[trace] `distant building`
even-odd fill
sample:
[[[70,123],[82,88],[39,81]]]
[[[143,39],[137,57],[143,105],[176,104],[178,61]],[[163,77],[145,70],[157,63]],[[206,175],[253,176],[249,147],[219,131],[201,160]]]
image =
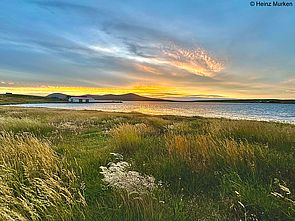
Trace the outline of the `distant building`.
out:
[[[71,97],[67,100],[70,102],[75,103],[95,103],[96,101],[96,100],[90,97]]]
[[[6,92],[6,95],[12,95],[12,93],[10,92]]]

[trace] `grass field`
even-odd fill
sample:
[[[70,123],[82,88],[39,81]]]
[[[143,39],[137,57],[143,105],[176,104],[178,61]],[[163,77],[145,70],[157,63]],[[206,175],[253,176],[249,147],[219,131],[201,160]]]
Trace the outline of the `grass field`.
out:
[[[65,102],[58,99],[50,98],[39,96],[28,95],[14,94],[0,94],[0,104],[14,104],[33,103],[48,103]]]
[[[236,120],[197,118],[199,117],[151,116],[135,113],[111,113],[92,111],[56,110],[52,109],[32,108],[0,107],[0,220],[94,220],[103,221],[112,220],[116,221],[155,220],[179,221],[186,220],[295,220],[295,126],[286,124]]]

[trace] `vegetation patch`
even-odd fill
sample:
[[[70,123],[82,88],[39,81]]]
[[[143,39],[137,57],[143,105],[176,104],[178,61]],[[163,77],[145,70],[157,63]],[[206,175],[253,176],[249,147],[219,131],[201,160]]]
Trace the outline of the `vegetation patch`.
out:
[[[1,167],[0,172],[0,184],[1,188],[0,199],[0,214],[1,220],[71,220],[76,217],[83,217],[83,207],[87,205],[79,187],[78,178],[65,161],[56,155],[51,147],[45,141],[41,141],[35,137],[30,135],[16,135],[9,133],[2,133],[0,136],[0,163]]]
[[[1,156],[0,181],[1,188],[0,201],[1,220],[99,220],[103,221],[120,220],[172,221],[209,220],[295,220],[295,162],[294,141],[295,125],[253,121],[167,116],[151,116],[135,113],[110,113],[91,111],[74,111],[26,108],[0,107],[0,127],[2,132],[0,139]]]

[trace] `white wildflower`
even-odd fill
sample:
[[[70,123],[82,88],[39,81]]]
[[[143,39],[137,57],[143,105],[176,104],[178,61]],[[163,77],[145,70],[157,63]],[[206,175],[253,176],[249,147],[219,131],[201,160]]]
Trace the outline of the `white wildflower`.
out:
[[[118,153],[109,153],[117,160],[123,160],[123,155]]]
[[[290,189],[287,187],[283,185],[279,184],[279,188],[287,195],[290,195],[291,193]]]
[[[274,179],[274,184],[277,185],[277,186],[282,192],[283,193],[287,195],[290,195],[291,193],[290,189],[286,186],[284,182],[283,181],[284,185],[281,184],[279,179],[275,178]]]
[[[283,198],[285,197],[281,194],[276,192],[271,192],[271,196],[272,195],[279,198]]]
[[[121,190],[125,190],[129,193],[134,192],[144,192],[151,191],[157,187],[154,177],[142,175],[136,171],[132,171],[128,170],[130,168],[130,164],[124,161],[121,161],[117,163],[110,163],[108,167],[101,166],[101,168],[102,172],[100,173],[104,175],[103,181],[109,186],[113,188]]]

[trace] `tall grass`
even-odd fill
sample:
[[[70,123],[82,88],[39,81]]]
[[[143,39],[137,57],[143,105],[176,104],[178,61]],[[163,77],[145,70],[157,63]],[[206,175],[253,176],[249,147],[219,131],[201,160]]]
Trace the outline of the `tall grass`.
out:
[[[221,140],[215,138],[210,135],[199,135],[193,136],[175,135],[169,134],[166,138],[167,147],[169,152],[170,157],[180,159],[186,163],[193,171],[197,172],[201,172],[213,170],[228,169],[237,169],[240,167],[255,168],[254,153],[253,147],[245,143],[241,142],[237,142],[231,139],[227,139]]]
[[[58,157],[48,143],[41,141],[30,135],[16,135],[4,132],[0,134],[0,189],[0,220],[71,220],[75,217],[83,217],[82,209],[85,204],[85,201],[79,189],[78,179],[74,172],[69,168],[66,162]]]
[[[49,132],[53,130],[53,127],[39,120],[27,117],[18,117],[20,118],[7,116],[8,117],[0,117],[0,128],[1,130],[10,131],[15,133],[22,132],[29,132],[40,135],[45,135]]]
[[[117,127],[111,131],[111,135],[113,138],[112,143],[113,141],[113,144],[119,152],[123,153],[128,155],[136,151],[142,145],[143,141],[143,134],[148,132],[149,128],[144,124],[138,124],[134,125],[128,124],[122,124]]]
[[[295,220],[295,159],[294,143],[295,125],[251,121],[218,119],[192,118],[172,116],[148,116],[136,113],[107,113],[91,111],[75,111],[40,109],[6,108],[0,108],[0,126],[1,130],[12,131],[1,135],[0,144],[1,151],[0,156],[1,167],[0,172],[0,209],[2,216],[0,220],[12,219],[19,220],[52,220],[83,219],[82,213],[84,202],[79,185],[80,178],[74,174],[81,174],[81,178],[86,186],[84,194],[87,203],[85,219],[105,221],[118,220],[167,220],[171,221],[212,220]],[[108,185],[99,167],[102,166],[112,170],[110,162],[115,162],[110,155],[113,151],[124,155],[122,160],[129,162],[130,167],[114,180],[115,186],[121,185],[129,172],[143,180],[148,176],[155,177],[155,183],[162,181],[162,187],[152,191],[128,191]],[[49,143],[33,136],[47,139],[54,143],[60,156],[53,151]]]
[[[266,145],[270,147],[281,151],[290,152],[291,148],[295,152],[295,141],[294,137],[295,125],[288,125],[277,123],[258,122],[252,121],[236,121],[226,120],[223,122],[218,122],[216,121],[212,123],[210,128],[212,133],[213,128],[219,128],[218,133],[223,136],[230,137],[235,139],[246,140],[251,143],[258,143]]]
[[[288,220],[295,215],[294,193],[292,195],[295,178],[294,173],[295,158],[292,151],[292,145],[289,140],[281,141],[284,148],[288,147],[288,153],[282,153],[279,145],[277,148],[269,148],[263,143],[264,137],[257,139],[255,143],[250,143],[245,139],[235,139],[219,135],[220,129],[217,134],[199,135],[183,135],[181,130],[180,134],[170,133],[165,138],[169,156],[172,162],[176,163],[181,162],[193,172],[182,181],[188,184],[195,184],[199,186],[199,191],[211,191],[209,186],[214,185],[216,189],[224,198],[223,202],[228,202],[232,211],[233,219],[256,220],[272,220],[272,216],[277,220]],[[292,187],[292,189],[287,196],[277,193],[273,194],[275,188],[272,182],[278,178],[283,179],[285,185]],[[199,179],[206,178],[199,182],[194,179],[195,176]],[[204,184],[204,180],[208,184],[207,188]],[[241,128],[244,128],[242,123]],[[273,140],[269,139],[270,143]]]

